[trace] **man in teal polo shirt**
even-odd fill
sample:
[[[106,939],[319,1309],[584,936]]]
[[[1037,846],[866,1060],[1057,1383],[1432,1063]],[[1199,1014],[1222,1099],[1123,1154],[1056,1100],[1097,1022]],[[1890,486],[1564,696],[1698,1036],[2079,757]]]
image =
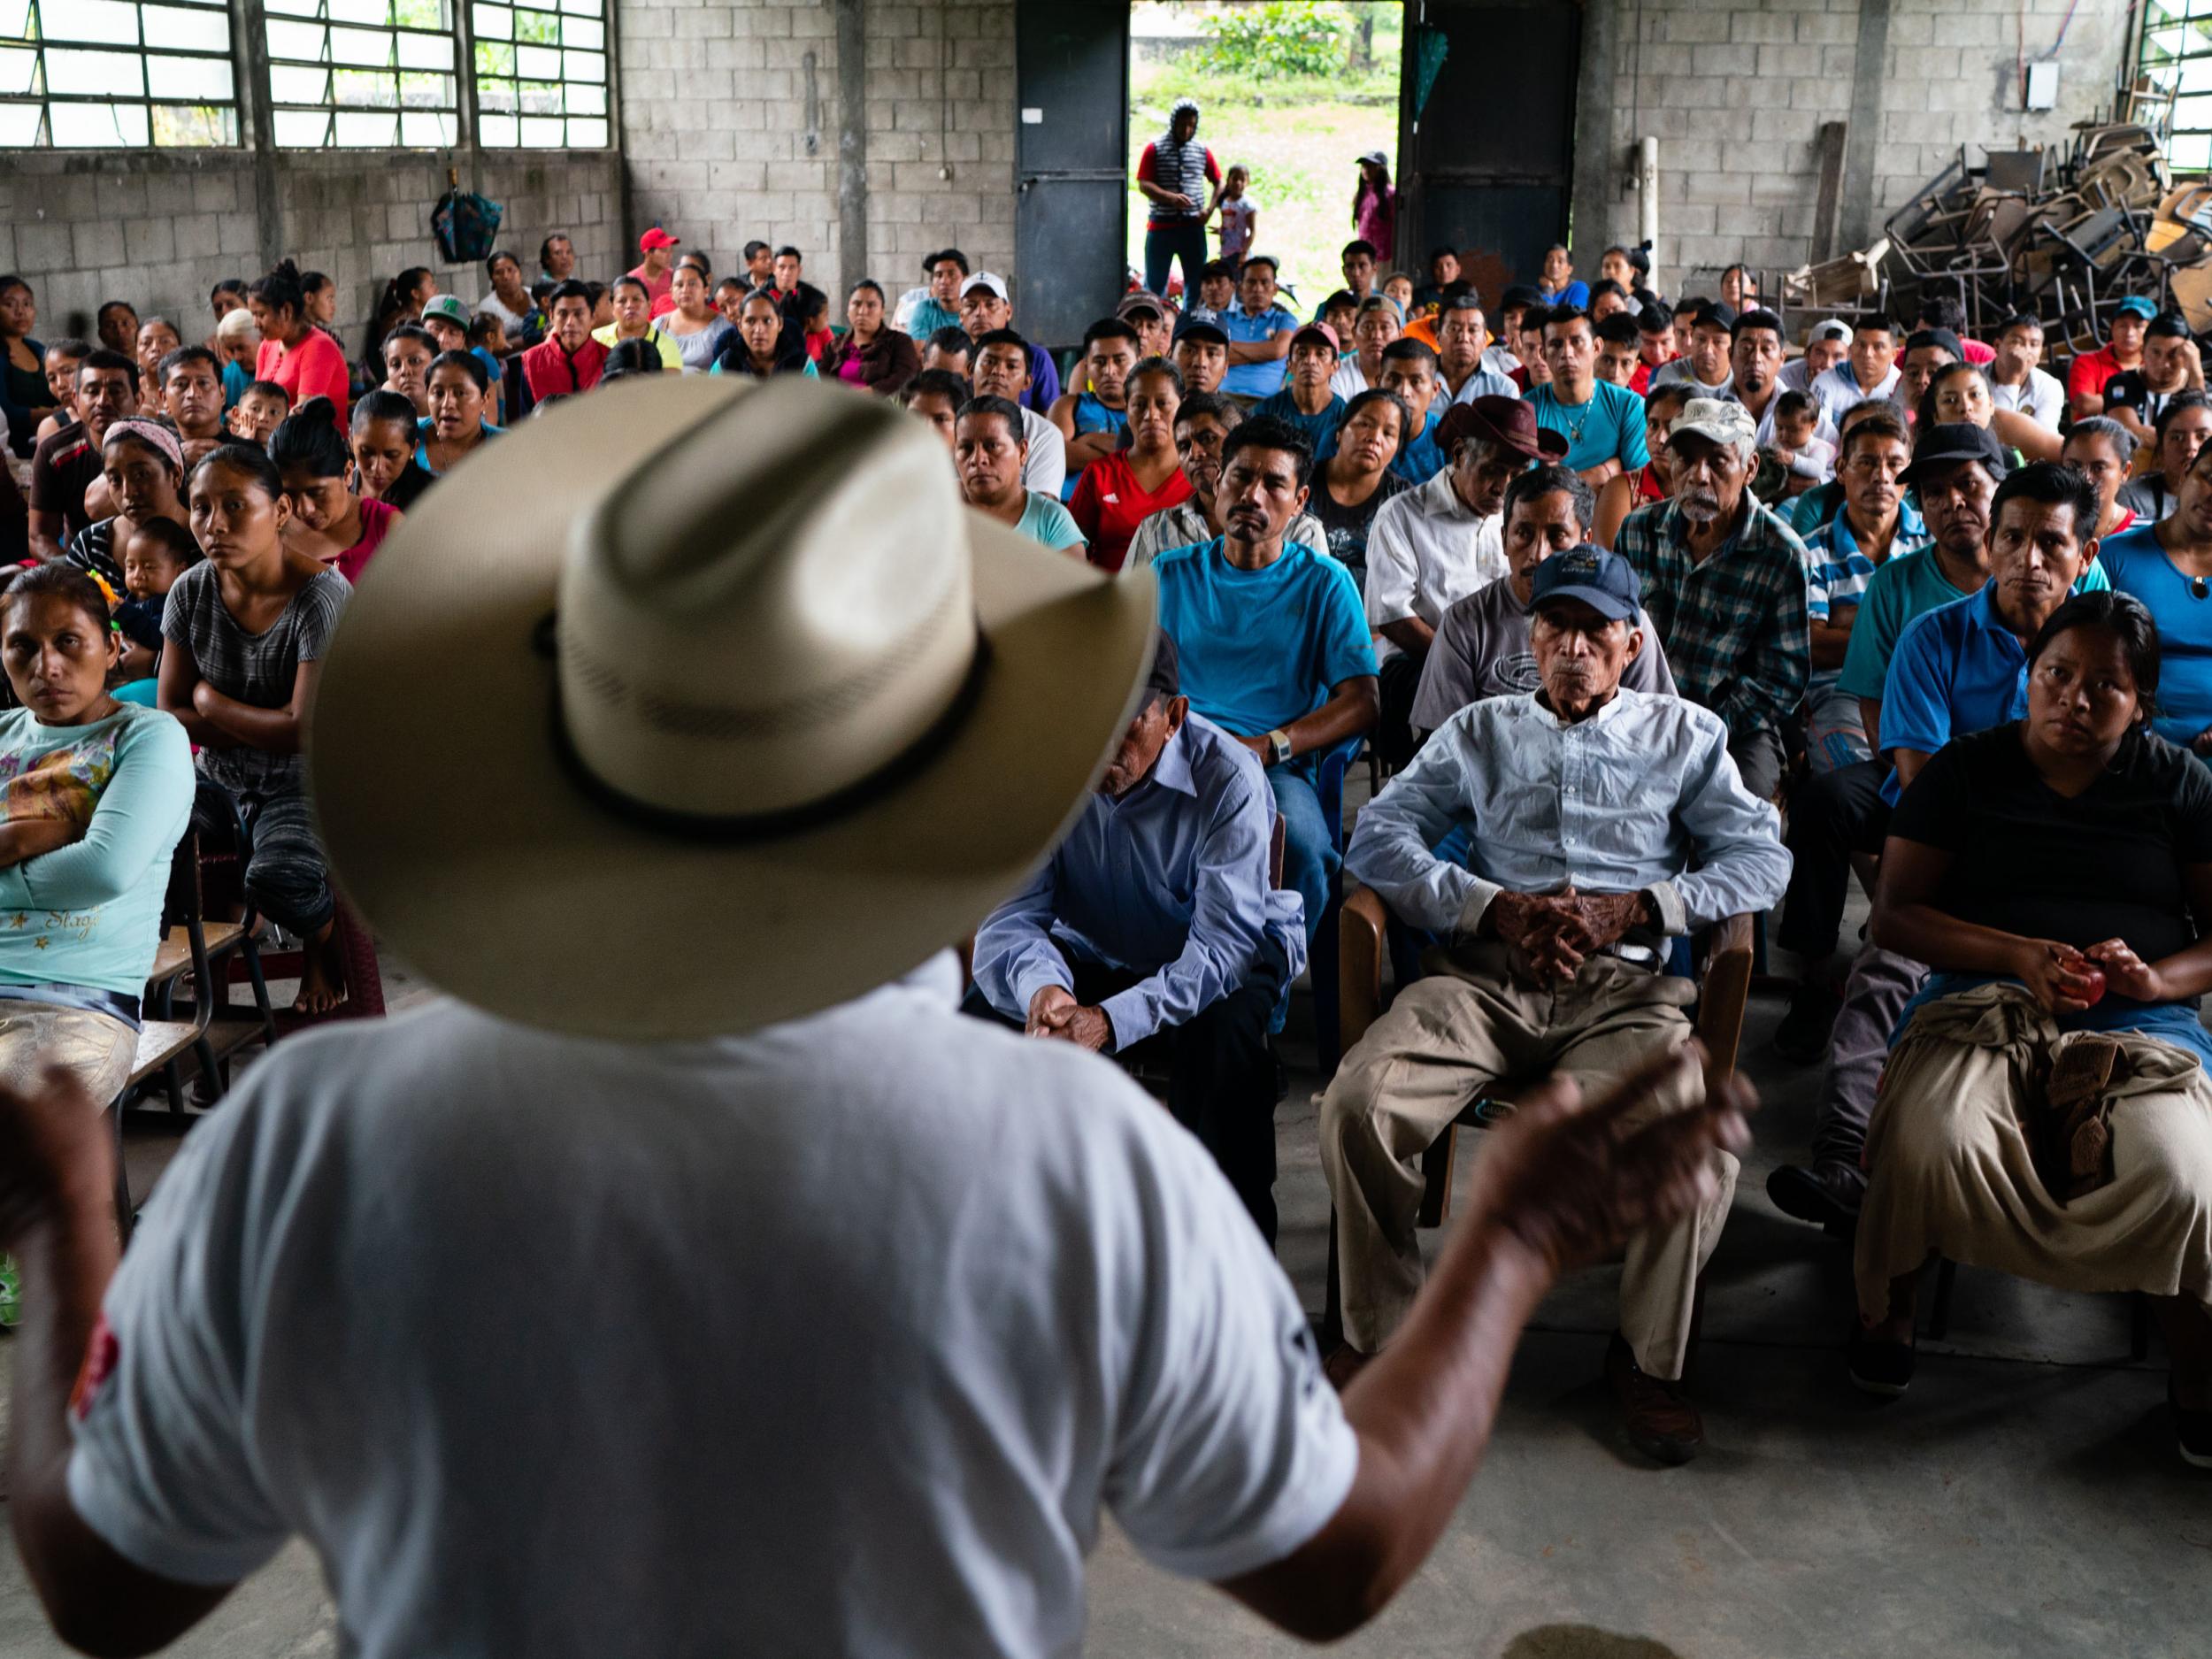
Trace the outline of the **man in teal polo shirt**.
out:
[[[1277,263],[1268,256],[1255,255],[1246,260],[1239,280],[1238,298],[1217,321],[1228,337],[1228,367],[1220,391],[1247,405],[1281,389],[1290,342],[1301,326],[1295,317],[1276,302]]]
[[[1553,310],[1543,328],[1545,361],[1551,373],[1551,383],[1531,387],[1526,398],[1535,407],[1540,426],[1564,434],[1570,444],[1564,464],[1596,489],[1617,474],[1639,472],[1649,461],[1642,398],[1625,388],[1595,378],[1596,343],[1590,321],[1583,311],[1570,307]]]

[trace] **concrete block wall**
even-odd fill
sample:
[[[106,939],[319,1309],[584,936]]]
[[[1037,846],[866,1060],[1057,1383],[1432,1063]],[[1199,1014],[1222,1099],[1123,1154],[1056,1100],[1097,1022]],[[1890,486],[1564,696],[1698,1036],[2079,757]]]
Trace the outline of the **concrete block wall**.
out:
[[[619,0],[621,127],[630,196],[629,239],[656,221],[710,253],[718,273],[735,266],[744,242],[757,238],[803,250],[807,279],[832,294],[839,317],[846,285],[872,275],[895,296],[918,280],[920,255],[947,244],[961,247],[974,265],[1009,270],[1014,243],[1014,11],[1012,0],[864,1],[858,12],[863,94],[856,119],[841,100],[838,10],[827,0]],[[841,154],[852,155],[864,195],[862,246],[844,247]]]
[[[1762,268],[1793,269],[1810,257],[1819,183],[1816,137],[1824,122],[1855,121],[1858,190],[1846,190],[1839,252],[1879,236],[1881,222],[1969,145],[1978,162],[1982,149],[2066,145],[2072,123],[2108,111],[2126,35],[2128,7],[2119,0],[2089,0],[2077,10],[2062,50],[2059,106],[2041,115],[2022,111],[2017,58],[2043,57],[2056,40],[2068,0],[1595,0],[1612,6],[1616,43],[1609,78],[1593,86],[1586,62],[1582,96],[1609,102],[1613,154],[1594,169],[1578,157],[1578,177],[1586,181],[1574,203],[1578,265],[1594,271],[1596,255],[1608,242],[1636,239],[1633,146],[1647,134],[1659,140],[1661,280],[1666,292],[1709,290],[1722,267],[1739,259]],[[1881,41],[1879,65],[1860,63],[1863,38]]]
[[[111,297],[128,300],[142,316],[165,315],[191,341],[206,334],[209,290],[222,278],[256,278],[281,255],[332,275],[340,291],[338,328],[350,349],[364,328],[381,284],[403,267],[424,264],[437,272],[440,286],[473,302],[489,287],[480,267],[442,265],[429,229],[429,212],[445,188],[449,157],[438,152],[318,152],[280,155],[273,173],[276,249],[262,246],[263,206],[254,156],[247,150],[104,155],[13,151],[0,172],[0,270],[19,273],[36,291],[42,338],[91,332],[96,306]],[[586,273],[612,275],[635,261],[622,257],[619,161],[609,152],[485,152],[478,188],[505,208],[499,240],[530,263],[542,237],[557,228],[572,237]]]

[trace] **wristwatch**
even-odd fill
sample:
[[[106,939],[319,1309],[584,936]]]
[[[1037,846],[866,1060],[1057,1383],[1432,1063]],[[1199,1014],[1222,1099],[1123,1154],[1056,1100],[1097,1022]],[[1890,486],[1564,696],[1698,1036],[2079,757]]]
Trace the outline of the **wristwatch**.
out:
[[[1277,765],[1286,764],[1293,757],[1291,741],[1286,729],[1278,728],[1266,733],[1271,756],[1270,764]]]

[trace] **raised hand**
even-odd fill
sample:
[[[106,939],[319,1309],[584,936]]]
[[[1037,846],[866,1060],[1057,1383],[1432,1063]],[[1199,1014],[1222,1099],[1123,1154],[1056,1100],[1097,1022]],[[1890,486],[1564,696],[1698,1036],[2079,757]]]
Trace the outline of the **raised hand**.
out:
[[[1662,1087],[1705,1062],[1704,1049],[1694,1042],[1645,1064],[1587,1103],[1571,1081],[1555,1078],[1522,1101],[1509,1120],[1488,1133],[1475,1165],[1471,1216],[1481,1216],[1530,1253],[1547,1274],[1604,1257],[1639,1233],[1675,1220],[1717,1195],[1719,1179],[1709,1154],[1716,1147],[1736,1152],[1749,1144],[1747,1118],[1757,1101],[1748,1084],[1735,1076],[1709,1085],[1701,1103],[1640,1122],[1635,1120]]]

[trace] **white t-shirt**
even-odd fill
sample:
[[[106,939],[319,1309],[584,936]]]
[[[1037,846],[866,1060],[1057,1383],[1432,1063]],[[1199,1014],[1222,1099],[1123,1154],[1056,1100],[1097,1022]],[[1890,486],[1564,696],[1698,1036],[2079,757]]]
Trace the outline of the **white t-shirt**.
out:
[[[1422,485],[1396,495],[1376,512],[1367,540],[1367,567],[1364,599],[1368,624],[1379,635],[1383,625],[1417,616],[1434,629],[1450,605],[1505,575],[1509,568],[1502,543],[1502,513],[1479,518],[1461,502],[1448,467]],[[1378,645],[1379,661],[1400,654],[1397,647],[1385,638]]]
[[[533,1033],[453,1004],[294,1038],[272,1053],[170,1166],[105,1301],[115,1363],[79,1422],[68,1489],[85,1522],[130,1561],[182,1582],[224,1583],[255,1570],[296,1532],[319,1549],[354,1655],[1074,1654],[1084,1631],[1083,1566],[1104,1509],[1165,1570],[1218,1580],[1284,1557],[1321,1528],[1349,1490],[1358,1455],[1287,1281],[1205,1150],[1107,1061],[956,1015],[957,970],[944,957],[845,1008],[743,1038],[644,1048]]]
[[[2039,424],[2055,432],[2066,405],[2065,389],[2056,378],[2039,367],[2032,367],[2020,385],[2007,386],[1990,380],[1990,388],[1994,407],[2026,414]]]
[[[1371,388],[1354,352],[1342,357],[1328,384],[1330,392],[1348,401]]]
[[[1047,418],[1025,405],[1021,405],[1027,449],[1022,480],[1026,490],[1059,499],[1066,478],[1065,441],[1058,427]]]

